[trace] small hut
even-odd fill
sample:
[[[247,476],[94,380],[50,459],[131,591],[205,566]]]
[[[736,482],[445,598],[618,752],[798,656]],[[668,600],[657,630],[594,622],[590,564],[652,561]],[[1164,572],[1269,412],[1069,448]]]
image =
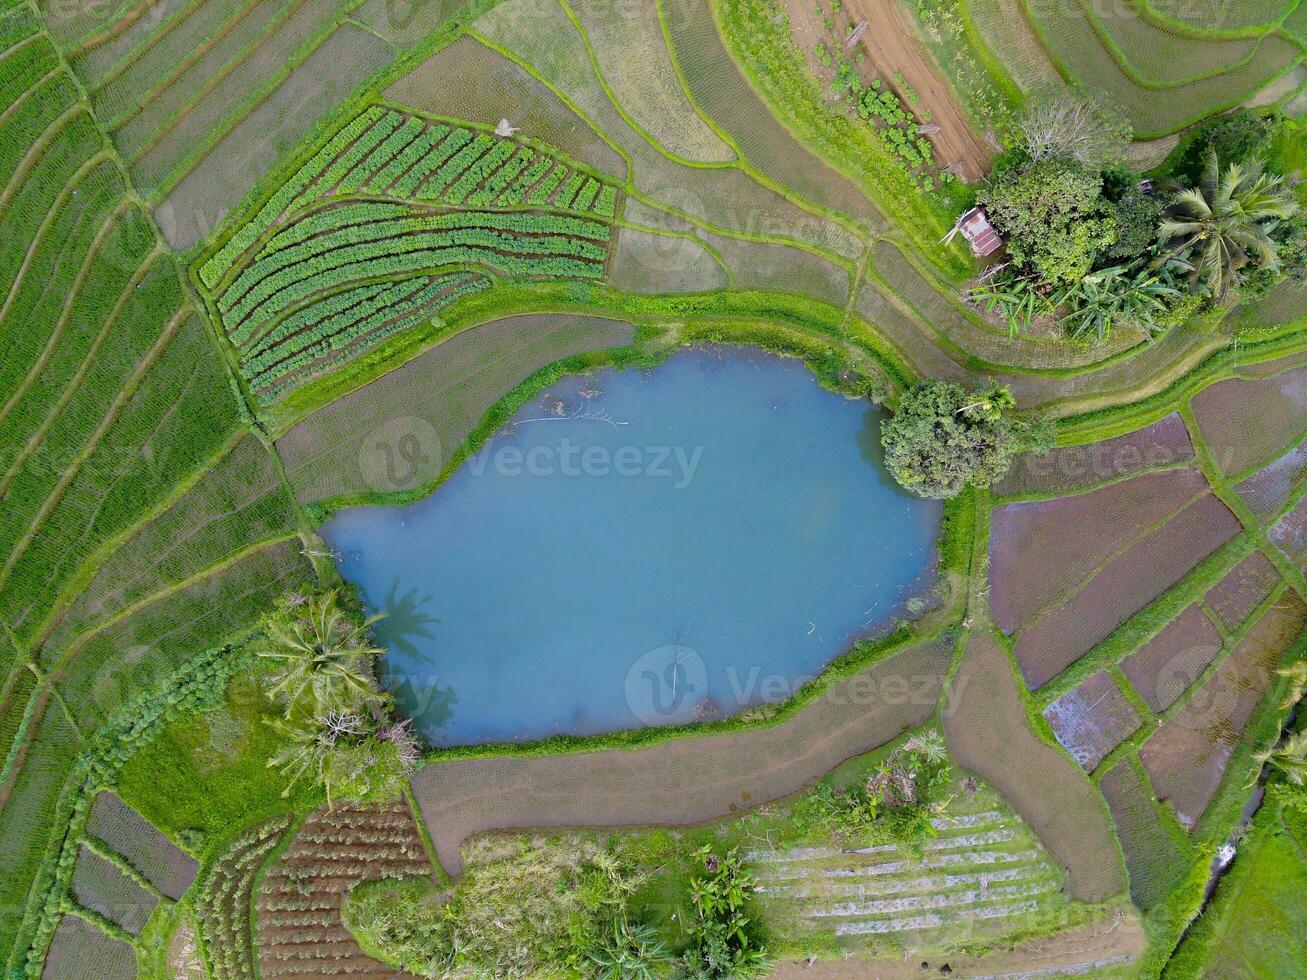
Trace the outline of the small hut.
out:
[[[976,206],[961,216],[958,226],[969,243],[974,254],[981,257],[989,256],[1003,246],[1002,238],[990,223],[983,209]]]

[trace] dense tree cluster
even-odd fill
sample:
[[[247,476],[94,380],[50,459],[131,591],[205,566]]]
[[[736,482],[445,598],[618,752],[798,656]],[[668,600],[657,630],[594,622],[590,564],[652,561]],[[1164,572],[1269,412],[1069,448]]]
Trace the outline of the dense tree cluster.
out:
[[[990,184],[977,198],[1007,242],[1008,263],[971,292],[981,306],[1002,315],[1012,333],[1022,332],[1038,318],[1054,320],[1071,336],[1105,342],[1116,328],[1131,327],[1152,338],[1211,308],[1259,296],[1284,279],[1307,279],[1307,227],[1290,179],[1267,170],[1263,160],[1282,122],[1244,110],[1219,118],[1196,136],[1171,167],[1168,177],[1146,182],[1122,162],[1127,139],[1118,115],[1079,95],[1058,94],[1033,97],[1020,120],[1022,142],[999,162]]]

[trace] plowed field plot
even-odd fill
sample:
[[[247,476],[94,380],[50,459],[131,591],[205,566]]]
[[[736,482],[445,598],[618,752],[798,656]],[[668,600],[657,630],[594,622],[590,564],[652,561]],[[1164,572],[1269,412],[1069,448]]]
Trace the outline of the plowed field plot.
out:
[[[138,935],[159,901],[158,896],[147,891],[115,865],[83,845],[77,856],[72,879],[72,896],[80,906],[98,914],[115,923],[132,935]]]
[[[1010,633],[1028,623],[1046,606],[1062,598],[1112,556],[1126,548],[1205,492],[1208,485],[1199,472],[1193,469],[1143,475],[1082,494],[1054,500],[1002,505],[992,513],[990,547],[993,615],[1000,628]]]
[[[302,503],[379,491],[411,490],[434,481],[495,403],[525,377],[545,366],[568,357],[630,344],[635,330],[629,324],[597,318],[542,314],[497,320],[457,334],[385,376],[345,396],[299,423],[276,443],[292,486]]]
[[[956,763],[982,776],[996,788],[1034,831],[1053,859],[1066,870],[1068,891],[1074,899],[1098,902],[1124,889],[1126,884],[1104,807],[1082,771],[1058,750],[1040,739],[1030,726],[1014,669],[993,635],[982,633],[970,636],[960,670],[952,682],[957,692],[958,708],[944,713],[943,724]]]
[[[763,910],[771,927],[789,940],[814,932],[833,933],[841,947],[875,950],[886,942],[948,951],[970,944],[996,943],[1039,914],[1058,909],[1064,902],[1061,876],[1031,831],[992,791],[982,791],[977,797],[997,807],[983,810],[972,798],[954,806],[955,813],[932,820],[937,834],[918,849],[894,844],[841,850],[829,847],[808,847],[754,852]]]
[[[1141,726],[1141,719],[1109,674],[1100,671],[1049,705],[1043,713],[1058,739],[1087,772],[1092,772],[1113,749]]]
[[[1140,755],[1158,797],[1169,802],[1185,827],[1194,827],[1219,787],[1228,764],[1244,730],[1271,683],[1277,663],[1288,647],[1302,636],[1307,623],[1307,604],[1292,592],[1287,592],[1263,615],[1229,656],[1164,725],[1144,743]]]
[[[431,867],[412,814],[404,800],[376,805],[343,804],[333,810],[319,809],[304,822],[286,848],[267,871],[258,893],[258,940],[260,976],[267,978],[289,976],[315,977],[343,975],[381,979],[399,976],[395,969],[363,954],[339,916],[342,900],[349,889],[363,880],[431,874]]]
[[[1202,437],[1208,444],[1217,463],[1226,474],[1234,476],[1270,463],[1301,440],[1307,427],[1307,368],[1297,368],[1269,377],[1254,380],[1230,379],[1211,385],[1193,397],[1191,402]]]
[[[1157,529],[1141,538],[1101,568],[1066,599],[1047,608],[1018,636],[1013,649],[1029,685],[1040,687],[1109,636],[1118,627],[1184,577],[1199,562],[1237,535],[1242,527],[1224,503],[1208,493]]]
[[[1154,711],[1159,712],[1173,704],[1197,679],[1222,650],[1222,638],[1217,628],[1198,606],[1191,604],[1157,634],[1122,662],[1122,669],[1134,688]]]
[[[1181,881],[1195,857],[1179,829],[1168,830],[1168,819],[1159,808],[1145,777],[1133,760],[1127,758],[1120,761],[1100,779],[1099,787],[1106,799],[1121,842],[1129,875],[1131,897],[1139,907],[1146,910],[1167,894]]]
[[[1227,630],[1234,630],[1257,609],[1270,594],[1280,579],[1279,572],[1267,557],[1260,552],[1254,552],[1229,571],[1224,578],[1206,594],[1204,601]]]
[[[112,793],[103,790],[95,799],[87,825],[87,832],[107,844],[165,895],[174,900],[179,899],[193,881],[198,869],[198,862],[180,849],[136,812]]]
[[[1287,513],[1268,530],[1268,539],[1307,575],[1307,497],[1304,497],[1297,506]]]
[[[802,790],[845,760],[865,753],[930,718],[950,658],[951,640],[942,638],[909,648],[838,683],[785,720],[739,732],[665,741],[642,747],[575,754],[492,758],[431,764],[414,775],[411,785],[443,868],[455,875],[461,871],[460,842],[481,831],[514,828],[694,824],[726,816]]]
[[[1094,443],[1056,448],[1044,454],[1023,454],[1017,457],[1008,473],[993,489],[997,497],[1061,496],[1133,476],[1141,472],[1181,465],[1193,459],[1193,447],[1180,414],[1174,413],[1157,422],[1133,433]]]
[[[137,976],[135,952],[130,945],[108,934],[75,914],[69,912],[60,919],[50,946],[41,975],[42,980],[83,980],[91,976],[101,980],[131,980]]]
[[[796,28],[796,41],[810,54],[809,63],[820,72],[822,63],[811,53],[820,40],[834,47],[834,37],[866,20],[868,25],[854,51],[864,53],[869,69],[900,90],[900,94],[914,93],[914,110],[940,127],[930,138],[942,166],[955,166],[962,181],[974,181],[989,171],[993,152],[981,134],[975,132],[960,108],[955,94],[925,49],[907,8],[900,4],[889,4],[874,0],[855,0],[838,5],[834,32],[820,31],[821,19],[828,11],[818,6],[815,18],[812,0],[790,0],[785,5]]]
[[[1237,485],[1236,489],[1240,496],[1258,518],[1264,522],[1273,520],[1293,498],[1307,486],[1307,443],[1295,447],[1274,462],[1253,474]]]

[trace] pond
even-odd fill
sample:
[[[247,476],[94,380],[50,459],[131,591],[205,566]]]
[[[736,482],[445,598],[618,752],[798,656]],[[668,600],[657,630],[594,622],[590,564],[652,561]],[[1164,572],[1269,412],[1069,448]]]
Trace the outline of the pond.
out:
[[[566,379],[526,406],[433,494],[406,507],[360,506],[341,510],[321,529],[347,580],[357,585],[368,609],[387,615],[376,627],[384,682],[431,745],[532,741],[560,733],[580,735],[722,717],[763,702],[783,700],[860,637],[885,631],[894,619],[918,610],[933,591],[941,507],[901,492],[885,468],[879,453],[880,409],[824,390],[802,363],[746,348],[709,347],[682,350],[653,370],[611,369]]]

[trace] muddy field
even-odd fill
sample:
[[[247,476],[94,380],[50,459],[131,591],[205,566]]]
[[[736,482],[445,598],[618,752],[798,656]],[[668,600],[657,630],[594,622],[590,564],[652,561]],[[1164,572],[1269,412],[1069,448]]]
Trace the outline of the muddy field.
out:
[[[1220,582],[1206,593],[1204,601],[1227,630],[1234,630],[1245,621],[1270,594],[1281,578],[1279,572],[1268,558],[1259,551],[1251,554],[1229,571]]]
[[[1159,798],[1168,801],[1185,827],[1195,826],[1220,785],[1227,766],[1245,728],[1272,681],[1276,664],[1288,645],[1300,637],[1307,622],[1307,603],[1289,591],[1266,613],[1218,669],[1166,723],[1143,746],[1140,755]]]
[[[996,787],[1034,831],[1050,854],[1067,872],[1069,894],[1082,901],[1101,901],[1126,887],[1106,811],[1083,773],[1059,751],[1039,739],[1030,727],[1010,660],[992,635],[972,634],[954,685],[962,692],[958,709],[944,717],[944,729],[957,764],[980,775]]]
[[[500,757],[431,764],[412,776],[413,791],[442,865],[452,875],[462,870],[461,842],[483,830],[579,826],[618,826],[699,823],[737,813],[803,789],[847,759],[866,752],[925,722],[932,714],[952,650],[951,640],[942,638],[914,646],[839,683],[784,722],[735,733],[669,740],[642,748],[612,749],[577,754]]]
[[[1120,437],[1084,445],[1060,447],[1043,454],[1024,454],[1017,457],[1007,475],[993,488],[997,497],[1062,495],[1117,481],[1145,470],[1174,466],[1193,459],[1193,448],[1186,428],[1179,414],[1175,413],[1150,426]]]
[[[1140,727],[1141,722],[1136,712],[1108,673],[1100,671],[1048,706],[1043,713],[1059,741],[1087,772],[1092,772],[1112,750]]]
[[[1121,667],[1134,688],[1153,710],[1159,712],[1173,704],[1194,682],[1222,650],[1222,638],[1216,627],[1197,605],[1190,605],[1155,636],[1123,661]]]

